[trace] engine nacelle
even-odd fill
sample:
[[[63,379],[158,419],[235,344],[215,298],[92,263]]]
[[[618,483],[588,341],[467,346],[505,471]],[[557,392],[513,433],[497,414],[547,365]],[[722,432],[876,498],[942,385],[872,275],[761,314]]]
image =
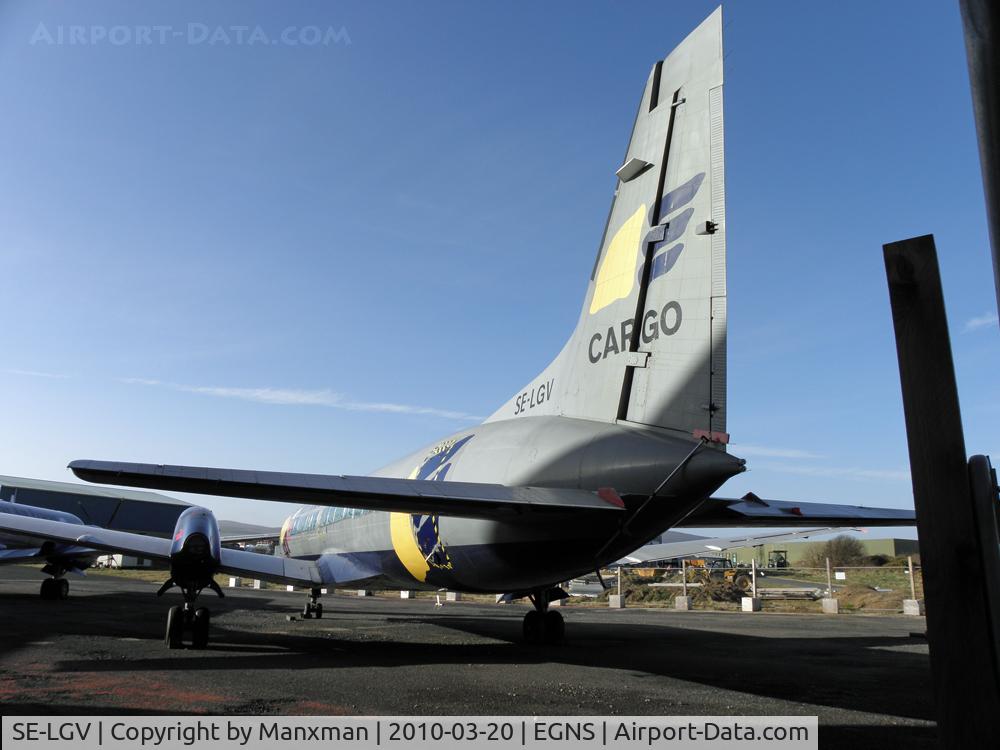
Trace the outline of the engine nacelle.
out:
[[[172,582],[182,588],[200,589],[213,584],[213,577],[221,562],[221,536],[216,518],[210,510],[200,507],[191,507],[181,513],[175,526],[170,552],[170,563]]]

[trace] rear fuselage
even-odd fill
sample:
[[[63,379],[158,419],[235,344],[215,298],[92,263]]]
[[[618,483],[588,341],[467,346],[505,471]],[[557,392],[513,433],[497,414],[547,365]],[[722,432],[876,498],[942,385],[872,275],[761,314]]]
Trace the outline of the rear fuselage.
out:
[[[549,416],[486,423],[452,435],[377,472],[378,476],[599,490],[610,486],[625,500],[625,511],[532,511],[497,520],[368,511],[320,506],[299,509],[283,526],[278,554],[331,562],[350,561],[360,576],[343,584],[365,583],[404,588],[442,588],[473,592],[506,592],[534,589],[568,579],[620,558],[683,518],[731,476],[741,471],[744,463],[711,446],[701,447],[621,535],[620,527],[698,444],[693,438],[660,429]]]

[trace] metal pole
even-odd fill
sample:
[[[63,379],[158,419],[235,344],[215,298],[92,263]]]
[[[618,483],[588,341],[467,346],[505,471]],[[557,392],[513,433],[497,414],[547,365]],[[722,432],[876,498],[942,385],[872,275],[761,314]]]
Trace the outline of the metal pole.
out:
[[[686,567],[686,558],[682,560],[682,588],[683,596],[687,597],[688,593],[687,592]]]
[[[622,568],[620,564],[617,569],[617,593],[619,597],[621,597],[622,589],[621,590],[622,576]]]
[[[752,597],[756,599],[757,595],[756,572],[757,570],[756,559],[755,556],[752,560],[752,575],[751,579],[752,585]]]
[[[833,598],[833,588],[831,570],[831,562],[828,556],[826,559],[826,569],[828,585],[828,597]]]
[[[908,569],[910,582],[911,594],[911,599],[916,600],[915,584],[914,575],[914,570],[913,565],[912,556],[908,556]]]

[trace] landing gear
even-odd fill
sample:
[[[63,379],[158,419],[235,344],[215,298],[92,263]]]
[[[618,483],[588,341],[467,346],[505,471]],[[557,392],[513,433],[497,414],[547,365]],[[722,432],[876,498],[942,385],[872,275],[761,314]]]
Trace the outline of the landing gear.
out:
[[[210,612],[207,608],[202,607],[197,609],[194,613],[191,625],[192,637],[192,647],[195,649],[203,649],[207,647],[209,638]]]
[[[170,649],[178,649],[183,647],[184,613],[184,608],[180,605],[175,605],[169,608],[167,616],[165,638],[165,645]]]
[[[321,589],[317,588],[312,588],[310,592],[309,597],[303,607],[302,614],[302,619],[310,619],[312,618],[321,619],[323,614],[323,606],[318,600],[321,595]]]
[[[40,595],[43,600],[65,600],[69,594],[69,582],[62,578],[49,578],[42,581],[40,589]]]
[[[172,577],[164,583],[157,595],[161,595],[174,586],[180,587],[184,598],[184,605],[175,605],[169,608],[167,616],[164,640],[166,646],[171,649],[183,648],[185,630],[190,631],[191,637],[191,648],[196,649],[204,649],[208,646],[210,623],[210,610],[204,607],[195,608],[194,603],[202,587],[178,584]],[[213,580],[209,580],[207,586],[213,589],[219,596],[223,596],[221,590]]]
[[[525,614],[523,624],[523,633],[525,641],[532,645],[558,645],[564,641],[565,633],[565,626],[563,618],[560,612],[549,609],[550,592],[547,590],[528,595],[534,609]]]
[[[564,619],[559,611],[549,610],[544,613],[544,618],[543,622],[544,626],[544,642],[553,645],[563,643],[565,636],[565,628]]]
[[[193,602],[185,602],[185,605],[175,605],[169,608],[167,616],[164,643],[170,649],[179,649],[184,647],[184,631],[189,629],[191,636],[191,648],[196,649],[203,649],[207,647],[209,639],[210,617],[210,612],[208,608],[202,607],[194,609]]]

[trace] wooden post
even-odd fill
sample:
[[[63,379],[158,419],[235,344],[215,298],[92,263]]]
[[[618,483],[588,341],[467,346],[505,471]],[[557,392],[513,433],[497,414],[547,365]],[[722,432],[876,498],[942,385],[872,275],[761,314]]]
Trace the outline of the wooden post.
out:
[[[996,645],[990,629],[987,576],[981,563],[984,557],[972,504],[968,465],[939,271],[933,236],[927,235],[883,246],[898,358],[921,559],[928,634],[940,744],[944,747],[1000,747],[1000,680]]]
[[[908,569],[910,582],[911,594],[911,599],[916,600],[916,596],[914,574],[914,570],[913,565],[912,556],[908,556]]]

